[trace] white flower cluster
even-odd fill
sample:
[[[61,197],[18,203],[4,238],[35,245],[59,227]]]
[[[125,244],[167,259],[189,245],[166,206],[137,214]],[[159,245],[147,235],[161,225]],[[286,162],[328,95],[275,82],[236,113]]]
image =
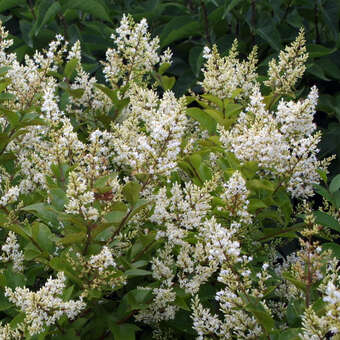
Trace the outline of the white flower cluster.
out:
[[[56,95],[57,83],[55,79],[51,78],[52,79],[48,79],[48,82],[43,90],[43,98],[42,103],[41,110],[45,115],[45,117],[52,120],[53,121],[58,122],[62,115],[62,112],[60,112],[58,104],[58,99]]]
[[[153,67],[161,61],[169,63],[171,59],[171,54],[168,50],[161,58],[157,52],[159,48],[159,37],[152,39],[148,30],[148,25],[146,20],[142,19],[139,23],[135,23],[131,16],[124,15],[120,22],[120,26],[116,29],[116,33],[111,36],[116,46],[117,47],[108,49],[106,53],[106,62],[102,63],[105,65],[103,72],[107,81],[114,87],[129,85],[130,82],[140,82],[146,73],[152,71]]]
[[[149,174],[167,174],[177,166],[177,158],[180,151],[180,147],[182,140],[186,128],[187,120],[185,113],[185,103],[184,98],[178,100],[173,93],[168,91],[164,93],[163,98],[159,99],[156,93],[152,90],[147,90],[137,87],[135,87],[130,99],[130,112],[129,117],[120,124],[113,126],[113,132],[110,144],[115,152],[115,162],[122,165],[129,166],[134,169],[134,173]]]
[[[17,241],[17,238],[14,232],[10,231],[9,232],[5,242],[1,247],[1,248],[3,252],[2,256],[0,256],[0,261],[5,262],[12,261],[13,263],[13,267],[14,271],[18,271],[19,272],[23,271],[24,267],[23,266],[24,259],[24,255],[22,251],[20,250],[20,246]]]
[[[228,132],[220,126],[221,140],[227,150],[234,152],[237,158],[242,161],[256,161],[262,167],[274,175],[281,177],[286,181],[288,189],[294,197],[309,196],[313,194],[313,185],[319,181],[318,168],[326,170],[327,160],[322,162],[318,161],[317,156],[318,150],[317,145],[320,140],[320,133],[312,134],[316,128],[313,122],[313,115],[316,111],[317,97],[317,89],[313,87],[307,99],[298,103],[281,101],[275,113],[266,109],[263,98],[258,87],[254,87],[249,106],[240,115],[236,124]]]
[[[328,282],[325,293],[326,295],[323,299],[323,301],[329,304],[327,315],[329,317],[335,321],[338,321],[340,327],[340,289],[335,286],[333,282]],[[340,331],[340,329],[337,329],[337,331]]]
[[[325,303],[322,313],[316,313],[312,306],[306,309],[302,317],[303,332],[300,336],[302,340],[315,340],[326,338],[326,334],[330,332],[334,334],[339,334],[340,330],[340,296],[339,275],[340,269],[338,266],[338,260],[335,258],[328,263],[326,275],[318,288],[323,295],[323,300]]]
[[[248,266],[252,259],[251,257],[239,256],[237,259],[228,257],[224,262],[218,277],[218,281],[225,285],[223,289],[217,292],[215,299],[219,302],[220,310],[223,314],[223,321],[221,321],[217,315],[212,315],[209,309],[203,307],[197,295],[194,297],[192,305],[193,313],[192,311],[193,326],[199,335],[198,339],[206,339],[210,337],[221,339],[257,339],[264,333],[263,329],[256,318],[251,314],[247,312],[245,307],[250,301],[244,300],[245,296],[251,296],[261,298],[266,290],[265,282],[272,276],[267,273],[268,265],[264,264],[261,271],[256,274],[258,281],[257,287],[253,285],[253,281],[250,277],[252,273]],[[237,262],[241,264],[241,268],[237,271],[233,265]],[[261,303],[264,309],[270,313],[269,309],[263,301]]]
[[[154,288],[152,291],[154,296],[153,300],[152,305],[146,309],[139,312],[136,316],[136,321],[142,321],[148,324],[153,325],[158,323],[164,320],[170,320],[175,318],[175,314],[180,309],[172,303],[176,300],[176,292],[171,288]]]
[[[66,194],[69,200],[65,207],[65,211],[70,214],[79,214],[87,220],[92,220],[96,221],[99,217],[98,210],[91,205],[95,199],[93,191],[89,191],[86,179],[81,177],[80,178],[80,174],[74,171],[69,174],[69,180],[67,188]]]
[[[161,188],[157,194],[152,197],[152,198],[156,203],[153,214],[150,218],[151,221],[166,227],[165,231],[159,231],[157,237],[167,237],[170,243],[179,244],[183,244],[182,239],[187,235],[188,231],[199,227],[201,224],[210,208],[210,204],[211,197],[207,191],[198,187],[192,183],[188,182],[182,190],[181,186],[177,183],[175,183],[170,190],[171,196],[167,198],[167,190],[165,187]]]
[[[265,85],[270,86],[276,94],[291,94],[297,81],[297,80],[301,78],[306,68],[305,63],[308,59],[308,55],[306,51],[304,32],[302,28],[299,34],[295,41],[291,45],[286,47],[284,51],[280,51],[279,59],[278,63],[274,58],[269,63],[269,68],[268,72],[269,78],[265,83]]]
[[[313,121],[314,115],[316,113],[316,109],[318,101],[318,92],[317,87],[313,86],[306,100],[296,101],[298,102],[291,101],[287,101],[281,100],[278,105],[277,110],[275,114],[275,118],[277,123],[280,127],[280,131],[284,136],[289,137],[293,139],[299,139],[303,136],[309,136],[313,134],[316,129],[316,125]]]
[[[220,330],[222,323],[216,315],[212,315],[210,311],[202,306],[199,300],[198,296],[194,296],[192,307],[193,310],[192,315],[193,323],[193,327],[196,331],[198,335],[197,340],[205,340],[210,336],[217,335],[221,334]]]
[[[19,340],[23,339],[23,333],[21,332],[22,324],[17,325],[16,328],[12,328],[9,324],[2,325],[0,321],[0,340]]]
[[[71,96],[69,98],[69,103],[66,107],[66,111],[74,113],[79,121],[80,122],[87,119],[91,119],[98,112],[108,113],[112,106],[111,99],[96,87],[95,85],[97,81],[95,77],[91,77],[83,68],[81,62],[81,48],[80,43],[78,40],[71,48],[68,53],[67,60],[77,60],[77,64],[75,70],[75,76],[70,85],[70,89],[78,91],[79,95]],[[87,109],[91,106],[91,110]]]
[[[223,190],[221,197],[226,201],[226,205],[225,209],[229,212],[230,216],[234,218],[239,218],[240,222],[247,224],[251,223],[251,216],[248,210],[248,206],[249,202],[247,198],[248,198],[249,192],[246,187],[246,183],[244,179],[239,171],[235,171],[227,183],[223,183]]]
[[[117,257],[115,251],[104,245],[101,250],[96,255],[84,256],[72,248],[69,248],[66,254],[67,261],[82,281],[82,294],[85,298],[90,291],[97,291],[97,293],[108,291],[112,291],[112,289],[123,286],[126,282],[126,277],[117,269],[117,265],[114,256]]]
[[[240,245],[236,237],[240,226],[236,221],[225,227],[218,223],[214,217],[209,218],[207,214],[210,208],[210,202],[212,198],[209,192],[219,185],[216,179],[208,182],[201,188],[188,182],[183,188],[177,182],[170,188],[168,194],[166,188],[161,188],[159,192],[152,197],[156,204],[150,219],[151,221],[160,225],[160,230],[157,235],[158,238],[165,239],[166,243],[163,250],[159,250],[157,256],[152,261],[153,277],[161,282],[161,287],[165,289],[173,289],[177,282],[180,288],[184,289],[186,293],[196,294],[200,288],[218,269],[224,262],[237,263],[240,253]],[[148,308],[148,312],[144,311],[139,314],[139,318],[150,322],[150,315],[158,315],[161,305],[153,304]],[[247,194],[242,182],[238,182],[241,194]],[[238,190],[230,182],[229,193],[237,194],[231,189]],[[153,319],[153,323],[158,323],[160,319]],[[168,306],[172,306],[170,299]],[[244,198],[240,196],[240,201]],[[172,313],[168,313],[169,318]],[[191,237],[196,241],[190,240]]]
[[[228,260],[231,258],[235,258],[237,259],[240,253],[240,246],[239,242],[235,240],[235,236],[240,226],[237,222],[233,222],[228,228],[222,227],[222,225],[216,222],[214,217],[206,221],[200,232],[200,235],[205,242],[205,246],[208,250],[210,260],[219,262],[221,264]]]
[[[4,26],[2,25],[2,21],[0,21],[0,38],[1,36],[0,45],[0,60],[2,64],[7,58],[7,54],[5,50],[9,48],[13,44],[13,40],[11,39],[7,39],[8,37],[8,31],[6,31]]]
[[[8,204],[15,202],[18,198],[20,194],[20,190],[18,186],[12,186],[14,187],[10,187],[2,196],[0,200],[0,206],[5,206]]]
[[[23,110],[28,108],[32,105],[38,105],[43,103],[44,99],[37,93],[49,93],[48,89],[55,82],[52,77],[47,76],[47,73],[51,71],[57,71],[58,67],[58,63],[61,59],[63,54],[66,50],[67,44],[63,44],[63,38],[59,35],[56,36],[56,40],[51,42],[48,49],[44,54],[37,52],[30,58],[27,54],[25,57],[25,64],[20,64],[16,59],[16,54],[7,54],[4,50],[12,45],[12,41],[6,39],[7,33],[3,29],[0,22],[1,29],[0,34],[1,38],[0,53],[0,64],[3,66],[7,66],[10,68],[5,76],[11,80],[11,81],[7,88],[7,91],[15,96],[15,100],[9,101],[5,104],[9,109],[16,110]]]
[[[58,123],[51,122],[47,130],[34,130],[32,133],[25,135],[20,144],[13,145],[13,151],[15,151],[20,161],[20,171],[25,179],[21,181],[19,187],[20,191],[25,193],[29,192],[37,187],[42,187],[47,189],[46,176],[54,177],[53,167],[59,169],[60,175],[60,179],[66,187],[66,192],[68,200],[66,207],[66,211],[71,214],[81,214],[85,219],[95,221],[99,218],[99,214],[96,208],[92,204],[95,200],[94,182],[101,176],[107,176],[111,173],[109,170],[109,164],[110,150],[108,146],[108,142],[111,136],[107,131],[93,131],[88,138],[88,144],[80,141],[69,119],[65,117],[59,119]],[[116,177],[111,176],[107,181],[108,191],[118,199],[121,186]],[[76,170],[72,171],[67,178],[67,174],[64,170],[64,165],[71,166],[76,166]],[[4,195],[4,199],[9,195]]]
[[[37,292],[32,292],[27,288],[23,288],[17,287],[14,291],[6,286],[5,292],[5,296],[13,303],[20,308],[21,312],[25,313],[25,318],[24,322],[30,334],[33,335],[40,333],[48,326],[55,324],[64,314],[71,320],[75,318],[86,306],[82,299],[76,300],[63,301],[61,296],[65,287],[65,277],[63,272],[59,272],[56,279],[49,278],[43,287]]]
[[[113,258],[112,253],[108,247],[104,246],[99,254],[95,255],[92,255],[89,260],[88,263],[91,267],[97,270],[101,273],[106,269],[111,266],[116,268],[116,264]]]
[[[33,128],[31,132],[24,135],[20,141],[15,141],[8,146],[8,149],[16,153],[20,163],[20,172],[24,179],[19,186],[21,192],[26,193],[31,191],[38,187],[47,188],[45,175],[52,176],[52,165],[62,167],[62,164],[67,163],[71,165],[78,164],[83,160],[83,156],[86,151],[85,145],[78,138],[69,119],[64,117],[53,123],[53,117],[48,122],[47,126]]]
[[[230,98],[234,95],[235,90],[242,89],[241,97],[248,95],[254,85],[257,84],[256,77],[257,50],[255,47],[249,55],[247,61],[241,61],[237,58],[238,54],[237,47],[237,41],[235,40],[229,52],[228,56],[222,58],[219,54],[216,45],[213,46],[212,50],[205,46],[203,57],[207,60],[203,69],[204,77],[203,81],[200,83],[203,87],[205,92],[213,95],[221,99]]]

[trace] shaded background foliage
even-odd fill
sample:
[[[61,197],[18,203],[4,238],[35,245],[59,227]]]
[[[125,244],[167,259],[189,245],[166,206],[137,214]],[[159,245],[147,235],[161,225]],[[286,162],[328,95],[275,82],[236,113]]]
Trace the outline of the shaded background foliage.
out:
[[[340,133],[340,37],[339,32],[340,2],[332,0],[177,0],[170,1],[144,0],[3,0],[0,3],[0,18],[9,30],[15,42],[12,49],[22,60],[25,54],[32,54],[35,49],[43,48],[59,33],[72,43],[80,39],[84,53],[83,58],[87,72],[99,75],[101,64],[97,61],[105,58],[105,50],[113,44],[110,38],[123,13],[130,13],[137,21],[144,17],[148,20],[152,34],[160,36],[162,49],[169,45],[174,53],[174,63],[168,72],[176,77],[175,91],[179,96],[191,88],[198,92],[197,80],[201,78],[202,54],[203,46],[217,44],[222,54],[227,52],[233,40],[238,38],[240,54],[246,56],[254,44],[259,45],[259,73],[266,68],[269,60],[277,55],[279,50],[286,44],[294,40],[300,27],[304,27],[310,56],[299,94],[316,83],[321,93],[316,122],[324,134],[321,146],[320,158],[336,153],[338,157],[332,164],[330,178],[340,172],[340,144],[338,140]]]

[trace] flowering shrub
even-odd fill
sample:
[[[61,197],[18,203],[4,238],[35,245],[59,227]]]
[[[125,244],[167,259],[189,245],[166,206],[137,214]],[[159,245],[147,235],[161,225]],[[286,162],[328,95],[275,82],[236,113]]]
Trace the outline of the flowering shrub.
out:
[[[339,331],[340,290],[337,263],[331,250],[322,249],[319,236],[324,234],[305,199],[313,195],[313,188],[325,175],[331,158],[321,161],[317,159],[319,136],[313,121],[318,95],[314,86],[305,100],[295,100],[295,87],[304,70],[307,57],[303,32],[271,63],[265,82],[256,73],[256,48],[244,62],[238,59],[236,41],[227,56],[221,58],[216,47],[205,49],[204,79],[200,82],[204,93],[178,98],[170,91],[176,79],[164,75],[171,62],[171,51],[158,55],[159,41],[148,34],[146,20],[136,23],[128,16],[124,16],[103,62],[104,84],[99,83],[83,69],[79,42],[71,46],[59,35],[46,50],[25,58],[24,64],[18,63],[15,55],[5,51],[12,44],[2,26],[0,44],[0,128],[1,196],[0,200],[1,246],[1,339],[134,339],[137,332],[141,338],[254,339],[322,339]],[[296,238],[300,245],[289,254],[282,254],[283,247],[290,238]]]

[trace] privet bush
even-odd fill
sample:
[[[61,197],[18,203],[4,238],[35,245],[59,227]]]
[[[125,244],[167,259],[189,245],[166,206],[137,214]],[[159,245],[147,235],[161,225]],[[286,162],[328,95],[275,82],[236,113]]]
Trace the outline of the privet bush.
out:
[[[159,41],[150,37],[145,19],[136,24],[129,16],[124,16],[102,63],[106,84],[100,84],[82,69],[80,43],[70,46],[60,35],[43,51],[26,58],[23,64],[17,63],[16,56],[5,52],[11,44],[5,29],[1,27],[0,50],[0,113],[1,198],[0,203],[1,243],[0,304],[2,321],[0,339],[132,339],[137,338],[214,339],[323,339],[335,335],[340,328],[340,293],[337,263],[331,251],[322,248],[319,236],[333,238],[332,232],[320,228],[306,199],[313,195],[313,186],[325,177],[330,159],[317,161],[319,135],[313,122],[318,95],[316,87],[312,87],[307,98],[297,100],[295,86],[303,74],[307,57],[303,32],[270,63],[267,78],[259,77],[256,72],[256,48],[245,61],[238,58],[236,41],[226,57],[221,57],[216,47],[204,49],[203,94],[176,98],[171,91],[175,79],[164,75],[171,62],[171,52],[158,53]],[[288,254],[281,253],[288,238],[297,238],[299,245]],[[326,200],[324,210],[336,216]]]

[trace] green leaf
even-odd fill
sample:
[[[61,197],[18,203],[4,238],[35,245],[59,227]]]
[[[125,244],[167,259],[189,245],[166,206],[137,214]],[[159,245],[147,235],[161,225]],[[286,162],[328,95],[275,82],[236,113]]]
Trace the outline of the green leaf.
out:
[[[201,26],[199,22],[194,20],[191,16],[177,16],[170,20],[165,26],[160,36],[161,48],[170,45],[172,42],[187,38],[190,36],[196,36],[200,34],[200,30]]]
[[[135,258],[147,253],[147,252],[152,250],[152,247],[156,245],[155,238],[155,233],[153,232],[149,232],[148,234],[140,237],[136,240],[130,249],[130,251],[129,262],[134,261]],[[128,266],[130,266],[133,268],[137,268],[136,266],[136,262],[135,262]]]
[[[130,290],[129,292],[124,295],[118,308],[118,312],[123,318],[126,314],[127,316],[131,311],[136,310],[146,309],[149,306],[148,303],[152,298],[152,290],[146,289],[137,288],[137,289]]]
[[[119,224],[124,218],[126,216],[127,210],[127,206],[122,202],[114,202],[111,206],[111,211],[104,216],[105,220],[109,223],[115,224]]]
[[[125,276],[127,276],[127,278],[130,278],[144,276],[152,275],[152,272],[150,271],[145,270],[141,269],[133,268],[134,269],[130,269],[125,272]]]
[[[336,258],[340,259],[340,245],[333,242],[328,242],[330,243],[324,243],[322,244],[322,248],[325,250],[331,249],[333,253],[333,254]]]
[[[139,197],[139,194],[141,189],[141,185],[137,182],[129,182],[123,187],[122,192],[124,196],[124,197],[131,205],[135,205]]]
[[[294,284],[297,288],[304,291],[305,293],[306,289],[306,284],[297,279],[286,272],[282,274],[282,277]]]
[[[225,125],[225,120],[222,112],[214,109],[205,109],[204,111],[212,118],[218,123],[223,126]]]
[[[339,209],[340,207],[340,191],[338,191],[340,190],[336,191],[333,195],[336,208]]]
[[[252,190],[263,190],[267,191],[272,192],[275,190],[275,184],[272,182],[268,180],[264,179],[252,179],[247,183],[247,187]]]
[[[69,85],[64,82],[62,82],[58,84],[60,88],[61,88],[66,91],[69,95],[75,98],[80,98],[82,97],[84,93],[84,89],[81,88],[73,89],[70,88]]]
[[[36,37],[42,27],[50,21],[54,19],[59,12],[61,11],[61,7],[58,1],[56,1],[52,3],[52,4],[48,9],[46,12],[40,25],[37,29],[38,31],[35,32]]]
[[[58,220],[63,221],[61,222],[66,222],[67,224],[72,226],[72,230],[75,231],[87,231],[86,224],[85,226],[84,221],[81,217],[61,212],[58,212],[57,216]]]
[[[35,36],[37,36],[42,28],[47,23],[52,19],[54,19],[57,14],[61,11],[61,7],[58,1],[48,0],[41,0],[38,9],[37,19],[34,26],[33,31]]]
[[[208,100],[216,105],[221,110],[223,110],[223,101],[219,98],[210,94],[203,94],[202,97],[203,98]]]
[[[14,94],[8,93],[1,93],[0,96],[0,102],[7,101],[11,101],[16,99],[16,96]]]
[[[78,59],[76,58],[71,58],[67,63],[64,70],[64,74],[66,77],[66,78],[70,80],[78,64]]]
[[[243,164],[240,170],[241,170],[241,172],[246,178],[251,179],[255,176],[259,168],[257,162],[253,161],[248,161]]]
[[[272,93],[264,97],[263,101],[265,105],[266,103],[266,107],[269,111],[270,110],[280,98],[280,96],[275,94],[276,93]]]
[[[318,185],[315,184],[314,187],[315,191],[333,204],[335,204],[335,202],[332,195],[331,195],[327,189],[322,186]]]
[[[321,169],[318,169],[316,170],[317,172],[320,176],[324,183],[327,184],[328,180],[327,178],[327,174],[326,171],[325,171]]]
[[[52,240],[52,235],[53,235],[49,228],[44,224],[36,222],[32,224],[32,237],[42,249],[49,253],[53,253],[55,248],[54,242]]]
[[[193,328],[192,320],[189,312],[183,309],[180,309],[175,315],[175,319],[167,321],[166,324],[170,329],[173,329],[178,331],[183,334],[184,333],[183,339],[192,339],[196,338],[197,334]]]
[[[86,233],[84,232],[78,232],[76,233],[72,233],[68,234],[64,237],[60,239],[60,243],[61,243],[64,245],[75,244],[80,243],[85,239],[86,235]]]
[[[11,68],[12,67],[6,66],[2,66],[4,67],[0,67],[0,76],[4,76]]]
[[[22,37],[27,46],[28,46],[31,48],[33,48],[33,42],[31,33],[33,25],[32,24],[32,23],[26,20],[20,20],[19,22],[20,30],[22,33]]]
[[[159,68],[158,71],[158,72],[161,76],[163,74],[170,68],[171,64],[169,63],[162,63]]]
[[[263,234],[259,237],[258,238],[259,241],[267,241],[272,238],[279,237],[295,238],[298,236],[294,233],[304,228],[306,224],[302,223],[298,223],[288,228],[265,228]]]
[[[69,279],[81,286],[82,282],[81,281],[78,277],[77,273],[74,272],[71,266],[67,261],[60,257],[55,257],[50,260],[49,264],[51,267],[52,268],[58,272],[62,271]]]
[[[247,304],[245,308],[247,311],[252,313],[261,325],[266,331],[268,333],[274,328],[275,324],[274,320],[269,313],[265,309],[262,304],[259,303],[256,298],[249,296],[247,297],[247,301],[251,302]]]
[[[102,193],[108,192],[108,189],[112,190],[111,189],[110,185],[109,187],[107,182],[116,177],[116,174],[111,174],[109,175],[101,176],[95,180],[94,184],[94,188],[99,190]]]
[[[25,238],[26,240],[30,240],[31,238],[31,228],[27,226],[27,228],[23,228],[23,227],[17,224],[9,224],[11,225],[6,224],[6,228]]]
[[[176,78],[174,77],[162,76],[161,79],[162,86],[165,91],[167,90],[171,90],[175,84],[176,80]]]
[[[217,124],[215,120],[209,115],[204,111],[198,108],[188,108],[187,111],[186,111],[188,115],[196,120],[200,123],[202,129],[206,129],[211,134],[215,134],[216,132],[216,128]]]
[[[329,186],[329,190],[332,194],[333,193],[338,190],[339,190],[340,186],[340,174],[339,174],[335,176],[332,180]]]
[[[232,103],[225,103],[224,108],[225,108],[226,116],[227,117],[233,117],[237,118],[238,115],[241,111],[243,107],[243,105]]]
[[[312,75],[325,81],[330,81],[331,79],[327,77],[324,71],[318,64],[312,63],[307,66],[307,72]]]
[[[16,127],[20,120],[20,114],[7,109],[1,105],[0,108],[0,114],[3,116],[8,120],[12,127]]]
[[[25,320],[26,314],[23,312],[19,313],[12,319],[12,320],[9,324],[12,329],[16,328],[19,324],[23,324],[24,322],[24,318]]]
[[[42,252],[31,242],[26,245],[24,249],[24,257],[26,261],[30,261],[34,260],[38,258],[45,257],[46,254],[48,257],[47,253],[42,254]]]
[[[68,0],[63,6],[63,10],[68,9],[77,9],[90,14],[99,19],[105,20],[106,21],[111,22],[111,20],[108,12],[104,6],[98,1],[94,0]]]
[[[0,82],[0,93],[4,91],[11,82],[11,79],[7,78],[3,78]]]
[[[309,57],[312,58],[317,58],[332,54],[333,53],[338,49],[336,48],[328,48],[322,45],[314,44],[308,44],[307,47],[307,52],[309,53]]]
[[[324,212],[320,211],[316,211],[312,212],[314,213],[316,223],[330,228],[336,231],[340,232],[340,223],[333,217]]]
[[[318,8],[320,11],[322,17],[322,21],[324,22],[327,27],[327,33],[332,33],[332,37],[331,39],[336,41],[339,33],[339,29],[338,24],[339,22],[340,4],[338,1],[327,0],[329,1],[319,2],[318,3]]]
[[[188,157],[188,161],[192,168],[194,177],[199,180],[199,181],[198,185],[203,184],[206,180],[210,180],[212,176],[212,174],[208,166],[203,161],[201,156],[197,153]]]
[[[174,304],[182,309],[182,310],[191,311],[190,307],[188,305],[185,298],[181,296],[176,295],[176,298]]]
[[[226,7],[223,14],[223,19],[225,18],[227,14],[231,11],[240,3],[244,1],[245,0],[232,0],[229,2],[225,2],[225,5]],[[227,5],[229,6],[226,6]]]
[[[281,48],[281,42],[280,44],[281,39],[280,35],[278,31],[275,26],[275,22],[271,22],[271,23],[265,26],[257,28],[256,30],[257,34],[271,46],[274,50],[279,51]]]
[[[51,188],[49,190],[51,201],[51,203],[55,209],[59,211],[63,211],[67,198],[65,192],[60,188]]]
[[[47,222],[51,222],[54,224],[58,224],[57,215],[54,209],[48,205],[44,203],[36,203],[31,205],[30,205],[23,208],[21,210],[30,212],[34,214],[36,216]]]
[[[54,335],[52,339],[55,340],[81,340],[81,337],[77,335],[77,330],[76,330],[72,328],[72,329],[65,330],[63,334],[58,334]],[[44,340],[47,338],[43,337],[42,339],[30,339],[33,340]]]
[[[100,90],[110,98],[114,104],[117,104],[119,101],[117,94],[117,90],[113,90],[109,88],[104,85],[100,84],[95,84],[94,86]]]
[[[294,299],[291,299],[288,305],[286,315],[287,320],[290,327],[297,327],[301,325],[301,316],[302,316],[304,312],[305,304],[303,300],[302,299],[298,300]]]
[[[11,269],[5,269],[0,275],[0,285],[2,288],[7,287],[14,289],[17,287],[24,287],[26,282],[26,278],[22,273],[16,272],[15,272]]]
[[[118,324],[120,325],[114,324],[110,325],[110,329],[114,337],[114,340],[134,340],[137,338],[136,337],[135,333],[140,330],[142,330],[140,328],[133,324],[129,324],[125,323],[126,324]]]
[[[199,77],[201,70],[203,62],[202,52],[203,48],[202,46],[194,46],[194,47],[190,49],[189,56],[189,63],[192,71],[196,77],[197,78]]]
[[[1,0],[0,3],[0,12],[3,12],[14,7],[26,5],[26,1],[24,0]]]
[[[138,199],[134,206],[133,205],[133,209],[131,213],[129,213],[129,216],[127,220],[126,219],[126,223],[134,216],[143,209],[147,207],[152,201],[143,199]]]
[[[0,291],[0,312],[10,309],[12,306],[13,308],[13,304],[9,302],[7,298],[4,295],[4,291]]]
[[[298,340],[302,339],[300,337],[301,329],[299,328],[290,328],[283,331],[281,330],[277,330],[274,332],[270,333],[270,339],[273,340]]]
[[[251,213],[255,213],[258,209],[264,209],[268,207],[268,205],[261,200],[256,198],[252,198],[250,199],[249,200],[249,210]]]
[[[190,294],[185,293],[185,290],[178,287],[175,287],[174,290],[176,294],[176,298],[174,304],[182,309],[182,310],[191,311],[190,307],[188,306],[187,301],[190,300]]]

